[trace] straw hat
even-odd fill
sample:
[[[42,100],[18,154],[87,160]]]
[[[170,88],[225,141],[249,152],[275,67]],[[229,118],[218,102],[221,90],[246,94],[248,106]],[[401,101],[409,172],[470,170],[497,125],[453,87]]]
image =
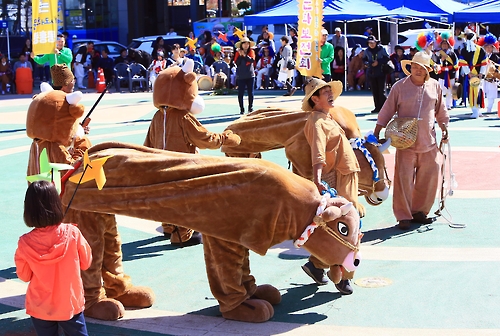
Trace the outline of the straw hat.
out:
[[[320,79],[316,78],[312,78],[304,85],[305,96],[302,102],[302,111],[312,111],[313,107],[309,104],[309,100],[314,93],[323,87],[330,86],[333,93],[334,99],[335,101],[339,97],[343,89],[343,85],[341,81],[336,81],[326,82]]]
[[[411,67],[411,63],[415,63],[425,68],[427,72],[427,74],[425,80],[427,81],[430,77],[429,72],[434,70],[433,69],[430,65],[431,58],[430,54],[424,51],[420,51],[416,53],[415,54],[412,60],[402,60],[401,63],[403,72],[407,75],[411,75],[411,71],[407,69],[409,64]]]
[[[74,76],[72,72],[67,66],[66,64],[55,64],[50,68],[52,80],[53,82],[53,86],[58,87],[62,87],[67,85],[73,81],[74,80]]]
[[[255,42],[248,39],[250,38],[246,37],[243,37],[243,38],[239,40],[241,41],[236,42],[235,46],[238,50],[240,48],[241,44],[245,42],[249,42],[250,44],[250,48],[253,48],[255,46]]]

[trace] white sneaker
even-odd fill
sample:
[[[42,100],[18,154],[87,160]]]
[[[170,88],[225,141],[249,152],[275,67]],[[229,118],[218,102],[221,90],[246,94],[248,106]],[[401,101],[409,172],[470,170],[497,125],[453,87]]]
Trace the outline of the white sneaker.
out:
[[[349,87],[348,91],[353,91],[355,89],[353,87]]]
[[[361,89],[360,85],[357,85],[356,88],[356,90],[361,90]]]
[[[2,91],[2,95],[5,95],[5,91]]]

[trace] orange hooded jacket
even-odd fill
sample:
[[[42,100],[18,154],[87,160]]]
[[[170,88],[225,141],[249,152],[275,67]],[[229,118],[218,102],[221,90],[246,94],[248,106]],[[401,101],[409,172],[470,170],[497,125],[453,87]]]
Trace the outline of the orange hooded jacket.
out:
[[[36,228],[20,237],[15,255],[16,273],[21,280],[29,283],[26,295],[25,305],[27,314],[36,318],[51,321],[66,321],[84,310],[85,304],[83,285],[79,270],[85,270],[89,268],[92,260],[91,248],[77,227],[72,224],[60,224],[41,228]]]

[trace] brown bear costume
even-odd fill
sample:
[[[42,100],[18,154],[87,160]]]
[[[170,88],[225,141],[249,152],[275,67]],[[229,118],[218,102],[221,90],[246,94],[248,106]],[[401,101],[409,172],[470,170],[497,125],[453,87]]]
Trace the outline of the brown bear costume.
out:
[[[161,71],[156,80],[153,92],[153,103],[158,109],[151,121],[145,141],[144,146],[172,151],[196,154],[198,149],[217,149],[224,145],[229,147],[239,145],[240,137],[228,130],[219,134],[208,131],[197,119],[194,115],[202,112],[204,108],[204,102],[202,97],[198,95],[198,86],[196,82],[196,75],[193,71],[194,61],[187,58],[183,67],[174,66]],[[171,242],[176,244],[189,241],[193,234],[193,230],[181,227],[176,227],[166,223],[162,223],[164,233],[169,234],[176,232],[171,237]]]
[[[116,320],[124,315],[124,307],[136,307],[141,308],[151,306],[154,300],[154,294],[150,288],[132,285],[130,277],[123,273],[121,243],[114,215],[94,213],[70,209],[64,220],[68,222],[77,223],[84,236],[91,246],[93,259],[90,268],[82,273],[85,297],[85,316],[106,320]],[[59,90],[54,90],[46,85],[41,89],[46,91],[36,96],[31,103],[28,110],[26,127],[28,136],[33,139],[28,164],[28,175],[39,174],[39,156],[42,150],[46,148],[50,162],[72,164],[83,156],[86,149],[90,147],[90,143],[77,121],[84,113],[84,106],[77,103],[83,98],[81,92],[76,92],[69,94]]]
[[[341,277],[340,264],[352,272],[359,261],[356,257],[360,241],[360,222],[358,212],[343,198],[322,198],[313,183],[275,164],[264,160],[217,157],[171,152],[135,145],[116,143],[102,143],[89,149],[90,160],[111,156],[103,166],[107,181],[103,189],[98,190],[94,181],[80,185],[71,204],[71,208],[81,211],[118,214],[158,221],[166,220],[170,223],[192,229],[202,233],[207,275],[212,293],[218,301],[223,317],[240,321],[255,322],[267,321],[275,314],[272,305],[280,302],[281,296],[278,290],[270,285],[257,286],[254,277],[250,274],[249,249],[263,256],[269,248],[286,240],[293,240],[330,267],[329,277],[337,284]],[[67,205],[75,190],[76,183],[66,182],[62,202]],[[72,175],[82,172],[85,167],[79,167]]]

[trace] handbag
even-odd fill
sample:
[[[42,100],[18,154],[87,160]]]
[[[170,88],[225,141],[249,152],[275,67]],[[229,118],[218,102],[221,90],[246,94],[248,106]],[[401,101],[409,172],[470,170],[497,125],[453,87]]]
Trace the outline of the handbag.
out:
[[[417,118],[409,117],[394,117],[392,121],[388,123],[386,127],[385,134],[386,139],[390,138],[392,146],[398,149],[405,149],[411,147],[415,142],[417,137],[418,131],[418,122],[421,110],[423,99],[424,92],[425,88],[425,83],[422,87],[422,93],[420,99],[420,105],[418,114]]]
[[[392,61],[390,59],[387,63],[383,64],[382,65],[382,72],[387,75],[390,74],[391,74],[395,71],[395,67]]]
[[[294,70],[296,65],[295,62],[295,60],[291,59],[287,62],[286,68],[287,67],[288,70]]]

